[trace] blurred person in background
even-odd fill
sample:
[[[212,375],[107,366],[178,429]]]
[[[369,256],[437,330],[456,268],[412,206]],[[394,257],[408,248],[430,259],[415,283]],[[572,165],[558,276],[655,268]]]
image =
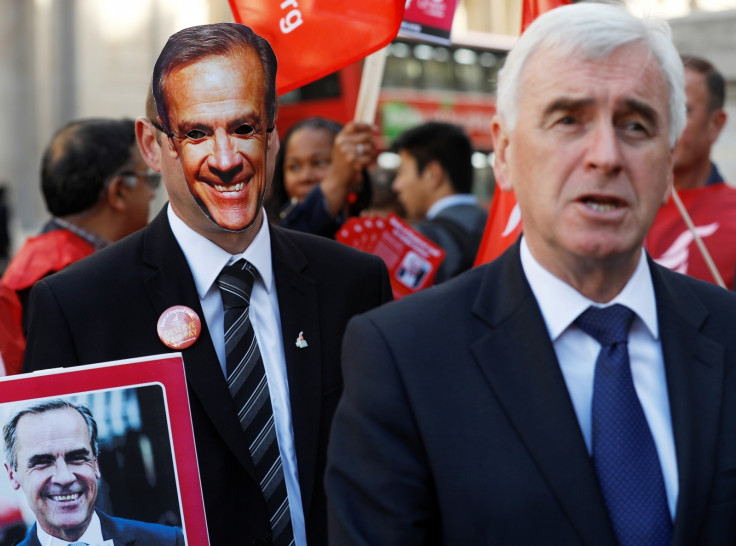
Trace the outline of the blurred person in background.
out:
[[[440,283],[471,268],[478,250],[488,215],[471,193],[473,180],[472,145],[464,130],[459,126],[442,122],[428,122],[405,131],[397,138],[392,147],[399,154],[401,162],[392,186],[406,211],[408,220],[415,229],[446,251],[445,258],[437,272],[435,282]]]
[[[361,211],[360,216],[366,216],[377,215],[382,217],[386,217],[392,213],[404,219],[406,215],[403,205],[399,202],[397,193],[393,190],[392,185],[396,175],[395,170],[376,167],[369,172],[371,183],[371,200],[369,206],[365,209]]]
[[[22,366],[23,354],[25,347],[25,337],[21,328],[22,318],[22,307],[16,292],[0,280],[0,364],[0,376],[20,373]]]
[[[687,124],[675,149],[673,172],[673,182],[680,198],[727,288],[733,290],[736,263],[736,190],[728,185],[711,158],[711,150],[727,121],[727,115],[724,109],[726,85],[723,75],[706,59],[689,55],[682,55],[685,72],[685,88],[687,100]],[[672,197],[659,211],[645,241],[646,248],[658,263],[676,271],[711,282],[716,281]]]
[[[300,121],[287,131],[281,144],[281,149],[276,158],[271,194],[266,205],[270,221],[288,228],[333,238],[339,228],[349,216],[357,216],[371,201],[371,184],[366,169],[373,161],[375,146],[373,140],[373,128],[368,124],[352,122],[343,127],[336,122],[319,117],[312,117]]]
[[[16,291],[24,308],[31,288],[35,282],[144,227],[148,223],[149,206],[160,178],[149,170],[137,147],[133,120],[96,118],[74,121],[64,126],[55,134],[43,155],[41,167],[41,187],[46,206],[52,217],[44,226],[40,235],[29,238],[11,260],[2,278],[5,284]],[[26,331],[27,317],[24,312],[22,331]]]

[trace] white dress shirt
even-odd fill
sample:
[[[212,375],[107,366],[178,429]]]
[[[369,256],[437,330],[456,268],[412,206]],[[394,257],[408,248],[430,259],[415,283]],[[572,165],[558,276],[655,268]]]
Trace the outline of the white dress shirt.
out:
[[[282,461],[296,546],[306,546],[306,535],[298,475],[291,414],[289,392],[278,302],[272,266],[270,236],[264,210],[262,212],[264,221],[254,240],[242,254],[232,255],[194,231],[177,217],[169,204],[168,217],[173,232],[186,258],[194,280],[204,315],[219,361],[223,376],[226,372],[226,355],[224,337],[224,311],[217,278],[224,267],[244,258],[256,268],[259,274],[256,278],[250,299],[250,317],[262,356],[273,410],[277,440]]]
[[[92,545],[103,545],[107,546],[108,542],[112,546],[113,541],[109,540],[107,543],[103,541],[100,519],[96,512],[93,512],[89,525],[82,536],[76,541],[63,540],[52,536],[42,530],[40,525],[36,525],[38,542],[43,546],[67,546],[71,543],[76,542],[83,542]]]
[[[634,311],[635,315],[629,334],[628,348],[634,385],[653,437],[662,469],[670,512],[674,520],[679,487],[676,456],[662,349],[658,326],[654,289],[648,264],[643,250],[636,270],[623,289],[611,302],[601,305],[590,300],[542,267],[532,255],[524,238],[521,240],[521,260],[524,272],[540,308],[574,407],[589,454],[592,449],[592,402],[595,365],[601,346],[595,339],[573,324],[577,317],[590,306],[605,307],[618,303]]]

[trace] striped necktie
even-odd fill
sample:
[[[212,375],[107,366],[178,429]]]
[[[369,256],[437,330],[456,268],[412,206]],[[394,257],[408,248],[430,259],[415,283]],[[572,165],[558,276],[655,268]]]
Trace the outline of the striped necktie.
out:
[[[274,419],[263,361],[249,316],[249,302],[257,271],[249,262],[242,259],[223,269],[217,280],[223,302],[224,314],[227,384],[238,411],[238,418],[249,444],[249,449],[269,512],[274,545],[293,545],[293,534],[284,477],[274,424]]]
[[[633,311],[622,305],[616,304],[605,308],[590,307],[575,320],[576,325],[599,342],[602,346],[595,366],[592,412],[593,461],[600,486],[619,546],[664,546],[670,544],[672,525],[662,471],[654,441],[633,383],[628,352],[628,332],[634,317]]]

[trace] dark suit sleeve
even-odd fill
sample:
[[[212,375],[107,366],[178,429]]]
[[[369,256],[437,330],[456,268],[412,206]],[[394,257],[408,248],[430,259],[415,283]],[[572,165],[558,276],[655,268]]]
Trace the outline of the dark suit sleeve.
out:
[[[29,320],[28,334],[24,358],[23,371],[28,372],[79,363],[79,358],[75,349],[68,323],[56,298],[46,281],[42,280],[35,284],[31,292],[28,306]],[[90,336],[94,336],[94,317],[89,317]],[[84,298],[85,294],[79,294],[79,298]]]
[[[355,545],[410,546],[436,543],[440,537],[431,480],[408,399],[390,349],[378,328],[366,316],[358,316],[349,323],[343,344],[344,391],[334,419],[329,449],[326,479],[330,544],[345,546]]]

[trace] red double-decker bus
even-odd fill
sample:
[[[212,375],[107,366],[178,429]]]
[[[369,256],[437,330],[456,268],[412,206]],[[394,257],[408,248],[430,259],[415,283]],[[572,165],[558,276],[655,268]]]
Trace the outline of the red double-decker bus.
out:
[[[495,108],[496,77],[507,53],[515,41],[514,37],[476,33],[468,33],[458,36],[453,34],[453,45],[445,46],[424,43],[405,38],[397,39],[389,45],[375,122],[380,131],[382,147],[387,148],[395,137],[404,130],[425,121],[436,120],[452,122],[464,127],[477,150],[487,152],[492,150],[490,127]],[[354,117],[362,70],[362,63],[355,63],[319,80],[280,97],[278,128],[283,135],[293,123],[306,117],[318,115],[345,123]]]

